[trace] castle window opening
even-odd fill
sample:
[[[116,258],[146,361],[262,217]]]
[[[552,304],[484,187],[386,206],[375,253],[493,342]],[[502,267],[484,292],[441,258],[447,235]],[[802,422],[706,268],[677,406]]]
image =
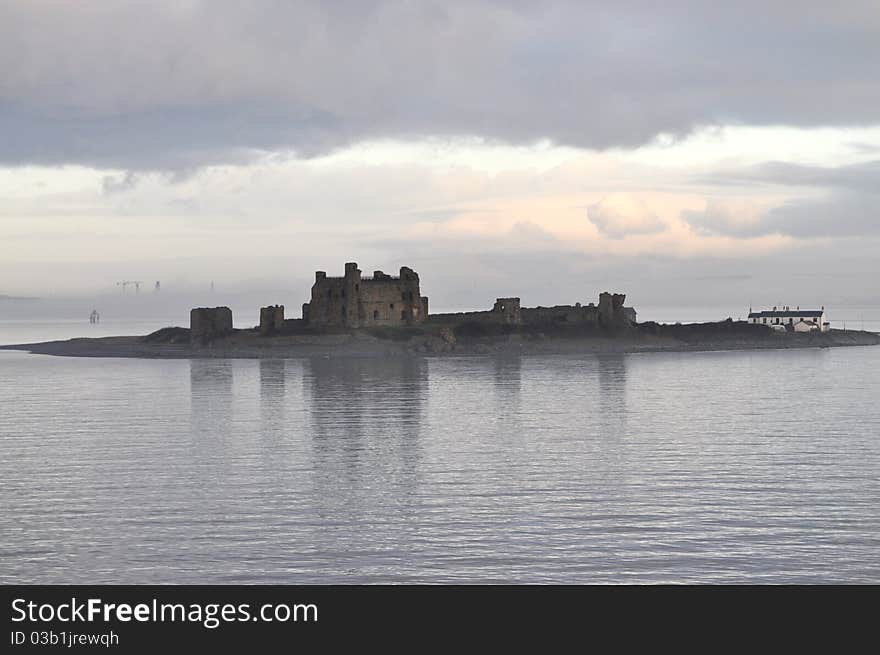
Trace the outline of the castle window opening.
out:
[[[405,310],[401,310],[401,320],[406,320],[406,314]]]
[[[373,320],[378,320],[379,318],[379,314],[378,310],[374,310],[373,313]]]
[[[390,303],[390,309],[393,310],[394,308],[394,304],[392,303]]]

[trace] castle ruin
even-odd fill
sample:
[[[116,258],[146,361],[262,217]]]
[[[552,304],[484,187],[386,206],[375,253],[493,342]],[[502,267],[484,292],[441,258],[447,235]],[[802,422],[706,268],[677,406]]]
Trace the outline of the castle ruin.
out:
[[[227,307],[215,307],[213,308],[195,308],[191,310],[190,319],[190,342],[206,345],[215,339],[229,335],[233,332],[233,322],[231,309]]]
[[[260,308],[260,317],[259,330],[260,334],[265,336],[281,332],[284,324],[284,305],[274,305]]]
[[[533,326],[564,326],[599,327],[612,329],[628,327],[636,323],[636,312],[634,308],[624,306],[626,295],[604,292],[599,294],[599,303],[560,305],[549,307],[521,307],[520,297],[497,298],[491,310],[477,311],[447,314],[433,314],[428,317],[429,323],[472,323]]]
[[[345,263],[345,273],[343,277],[328,277],[324,271],[317,271],[311,291],[311,301],[303,305],[303,321],[310,326],[354,328],[376,326],[409,326],[423,323],[428,313],[428,298],[420,296],[419,275],[409,267],[400,267],[399,276],[388,275],[379,270],[375,270],[372,277],[363,277],[355,262]]]
[[[260,308],[259,326],[255,329],[262,336],[293,334],[303,331],[381,327],[431,326],[448,332],[466,324],[481,325],[525,326],[530,332],[561,328],[618,330],[633,326],[637,322],[634,308],[624,306],[625,294],[599,293],[598,303],[529,307],[522,307],[519,297],[498,297],[490,310],[429,315],[428,297],[421,296],[419,275],[410,267],[402,266],[395,277],[376,269],[371,277],[364,277],[356,262],[345,263],[344,276],[330,277],[323,271],[316,271],[310,302],[302,305],[302,319],[285,319],[284,305],[273,305]],[[196,308],[191,311],[190,341],[205,345],[218,338],[233,333],[232,312],[228,307]]]

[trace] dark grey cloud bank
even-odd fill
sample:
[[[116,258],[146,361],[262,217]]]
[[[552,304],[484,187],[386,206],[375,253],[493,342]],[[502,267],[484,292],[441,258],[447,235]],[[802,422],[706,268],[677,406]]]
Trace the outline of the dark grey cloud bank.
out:
[[[823,190],[819,197],[795,199],[769,210],[755,222],[744,222],[722,206],[710,204],[704,212],[686,211],[681,215],[685,220],[700,231],[739,237],[749,237],[777,233],[802,238],[825,237],[852,237],[880,235],[880,160],[853,165],[836,167],[807,166],[780,162],[772,162],[738,171],[730,171],[716,174],[701,180],[718,184],[751,186],[758,184],[813,188]]]
[[[861,163],[835,167],[811,166],[786,162],[769,162],[742,169],[717,172],[707,176],[703,176],[697,180],[715,185],[735,185],[752,186],[760,184],[765,185],[780,185],[800,187],[825,187],[858,192],[880,192],[880,159]]]
[[[601,148],[641,144],[659,133],[683,134],[699,125],[725,123],[810,125],[874,125],[880,112],[880,13],[875,0],[837,5],[825,2],[654,3],[564,2],[406,2],[398,1],[308,2],[168,1],[136,2],[8,0],[0,5],[0,163],[77,163],[128,168],[178,168],[245,160],[256,151],[294,150],[307,157],[366,138],[471,135],[518,143],[547,138],[563,144]]]

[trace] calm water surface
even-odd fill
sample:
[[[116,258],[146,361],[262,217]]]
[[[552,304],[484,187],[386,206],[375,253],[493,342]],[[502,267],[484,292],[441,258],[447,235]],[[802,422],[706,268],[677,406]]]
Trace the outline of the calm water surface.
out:
[[[880,347],[848,349],[505,359],[473,358],[374,360],[195,360],[73,359],[0,351],[0,582],[48,583],[621,582],[880,582]]]

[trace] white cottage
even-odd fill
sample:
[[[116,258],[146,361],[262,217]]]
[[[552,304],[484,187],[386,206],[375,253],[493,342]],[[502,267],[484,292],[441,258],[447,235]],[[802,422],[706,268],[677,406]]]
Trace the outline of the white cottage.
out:
[[[765,324],[777,329],[781,328],[798,332],[807,332],[815,330],[825,332],[830,329],[830,324],[826,318],[824,307],[819,310],[802,310],[798,307],[793,310],[787,306],[782,307],[774,307],[770,310],[756,312],[750,311],[747,322],[754,324]]]

